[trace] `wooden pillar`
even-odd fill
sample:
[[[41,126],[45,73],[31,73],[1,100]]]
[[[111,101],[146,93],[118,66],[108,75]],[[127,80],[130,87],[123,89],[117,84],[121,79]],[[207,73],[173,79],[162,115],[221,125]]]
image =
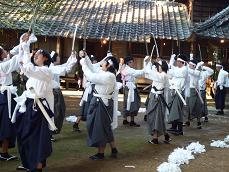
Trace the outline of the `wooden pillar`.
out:
[[[61,47],[60,49],[61,45],[60,37],[55,38],[57,39],[56,42],[57,40],[56,45],[56,51],[59,55],[61,52]]]
[[[128,46],[127,49],[128,47],[127,55],[132,55],[132,50],[131,52],[132,47],[131,49],[132,43],[130,42],[128,42]]]
[[[160,40],[160,52],[159,56],[162,57],[163,57],[163,40]]]

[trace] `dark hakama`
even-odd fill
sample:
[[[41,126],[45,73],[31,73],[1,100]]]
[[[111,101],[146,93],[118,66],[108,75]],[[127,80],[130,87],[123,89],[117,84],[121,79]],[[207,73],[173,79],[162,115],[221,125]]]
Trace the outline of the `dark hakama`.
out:
[[[223,110],[225,107],[226,91],[226,89],[227,88],[223,87],[223,91],[222,89],[221,91],[218,85],[215,95],[215,101],[216,109],[221,110]]]
[[[80,114],[79,115],[81,116],[81,120],[84,121],[88,120],[87,119],[87,116],[90,103],[91,100],[93,96],[93,92],[92,92],[89,94],[88,95],[87,101],[83,101],[83,103],[80,107]],[[91,86],[93,91],[95,85],[93,83]],[[83,95],[82,96],[83,98]]]
[[[5,91],[2,95],[0,92],[0,145],[1,145],[3,140],[8,139],[9,141],[9,148],[14,148],[15,146],[16,137],[16,133],[15,126],[11,123],[11,119],[9,117],[8,106],[7,91]],[[13,99],[15,96],[16,95],[12,95],[11,104],[11,110],[12,114],[15,107],[16,103]]]
[[[170,123],[174,121],[181,122],[183,122],[184,113],[183,108],[183,103],[179,96],[175,91],[176,90],[170,90],[169,94],[168,95],[168,105],[170,109],[170,112],[168,116],[168,122]]]
[[[63,123],[65,116],[65,112],[66,108],[64,98],[60,88],[55,88],[54,90],[53,88],[54,100],[54,114],[55,112],[54,121],[56,126],[58,130],[57,129],[57,133],[60,133],[61,129],[62,129]]]
[[[202,106],[200,99],[196,90],[194,89],[196,88],[190,88],[190,97],[187,99],[189,99],[188,102],[189,115],[188,119],[191,120],[195,118],[200,119],[201,117],[201,104]]]
[[[165,106],[162,101],[162,98],[153,93],[150,93],[149,100],[146,113],[147,115],[147,119],[149,132],[150,136],[155,130],[158,132],[158,136],[159,136],[166,133],[165,118]]]
[[[208,115],[207,101],[206,98],[206,90],[200,90],[200,93],[203,100],[204,104],[201,105],[201,111],[202,117],[204,117]]]
[[[93,96],[91,100],[90,105],[88,111],[87,121],[88,141],[88,146],[93,147],[104,147],[106,144],[111,142],[114,141],[113,132],[111,126],[112,121],[113,117],[113,100],[111,99],[108,100],[108,106],[107,106],[100,101],[99,98]]]
[[[126,110],[127,106],[127,104],[128,94],[129,90],[127,86],[125,86],[124,91],[124,107],[123,105],[124,110],[123,115],[124,117],[131,116],[137,116],[139,109],[141,105],[141,100],[137,89],[134,89],[134,102],[131,102],[130,109],[129,111]]]
[[[46,159],[50,156],[52,151],[51,138],[51,134],[47,120],[46,120],[38,106],[36,104],[36,111],[33,110],[34,99],[31,99],[27,98],[26,103],[26,112],[24,113],[17,112],[17,119],[16,123],[17,131],[17,137],[19,152],[23,167],[33,170],[36,169],[38,163],[42,163],[44,168],[46,164]],[[44,105],[46,112],[50,115],[48,116],[53,117],[53,114],[51,110]]]

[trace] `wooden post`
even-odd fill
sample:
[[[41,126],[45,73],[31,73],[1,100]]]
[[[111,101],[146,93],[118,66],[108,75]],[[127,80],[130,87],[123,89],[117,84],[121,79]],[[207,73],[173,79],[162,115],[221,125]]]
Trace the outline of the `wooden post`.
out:
[[[160,57],[163,57],[163,42],[160,38]]]

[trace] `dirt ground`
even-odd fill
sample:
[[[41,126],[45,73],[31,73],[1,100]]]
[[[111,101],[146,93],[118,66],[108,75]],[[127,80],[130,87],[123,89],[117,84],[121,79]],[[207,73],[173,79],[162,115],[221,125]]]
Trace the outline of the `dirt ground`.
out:
[[[107,148],[104,161],[91,161],[88,157],[96,152],[96,149],[87,147],[86,140],[87,135],[84,122],[81,123],[80,127],[83,131],[80,133],[72,133],[72,124],[65,122],[61,133],[55,136],[56,140],[53,144],[53,155],[48,159],[47,166],[44,171],[47,172],[156,172],[157,167],[163,162],[167,162],[168,156],[173,150],[174,148],[183,147],[194,141],[198,141],[206,146],[207,152],[199,155],[195,155],[195,159],[190,161],[189,165],[182,165],[181,168],[182,172],[229,172],[229,148],[216,148],[210,147],[211,140],[215,140],[222,139],[229,134],[229,113],[221,117],[220,116],[210,115],[210,119],[208,123],[203,123],[203,129],[199,130],[195,128],[197,122],[193,122],[191,126],[187,128],[184,128],[184,136],[175,136],[171,135],[172,141],[169,145],[163,143],[163,138],[160,138],[160,145],[151,145],[146,142],[150,139],[147,132],[147,123],[143,121],[143,114],[139,114],[136,121],[141,124],[141,128],[133,128],[122,125],[122,117],[119,118],[119,127],[114,131],[119,153],[117,160],[109,157],[110,149],[108,145]],[[64,91],[65,99],[67,107],[67,115],[75,114],[78,110],[80,94],[79,92]],[[16,171],[15,168],[20,164],[20,160],[5,162],[0,161],[0,172],[11,172]],[[18,155],[17,150],[14,149],[9,152]],[[122,103],[120,101],[120,109]]]

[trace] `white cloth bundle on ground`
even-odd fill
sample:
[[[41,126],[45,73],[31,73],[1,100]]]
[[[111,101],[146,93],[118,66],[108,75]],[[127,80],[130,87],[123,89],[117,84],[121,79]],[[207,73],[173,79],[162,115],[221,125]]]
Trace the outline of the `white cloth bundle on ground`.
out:
[[[186,150],[183,148],[177,148],[169,155],[168,160],[169,163],[173,163],[179,165],[185,164],[189,164],[189,160],[194,159],[195,159],[194,156],[193,156],[191,151],[187,150]]]
[[[186,149],[190,151],[195,154],[200,153],[206,152],[205,147],[206,146],[202,145],[198,142],[193,142],[187,146]]]
[[[179,165],[172,163],[165,162],[163,163],[159,166],[157,167],[157,171],[160,172],[181,172],[181,170],[179,166]]]
[[[216,140],[218,141],[212,140],[212,143],[209,145],[213,147],[224,148],[229,148],[229,145],[223,141],[221,140]]]
[[[224,142],[228,142],[229,144],[229,135],[227,135],[224,140]]]

